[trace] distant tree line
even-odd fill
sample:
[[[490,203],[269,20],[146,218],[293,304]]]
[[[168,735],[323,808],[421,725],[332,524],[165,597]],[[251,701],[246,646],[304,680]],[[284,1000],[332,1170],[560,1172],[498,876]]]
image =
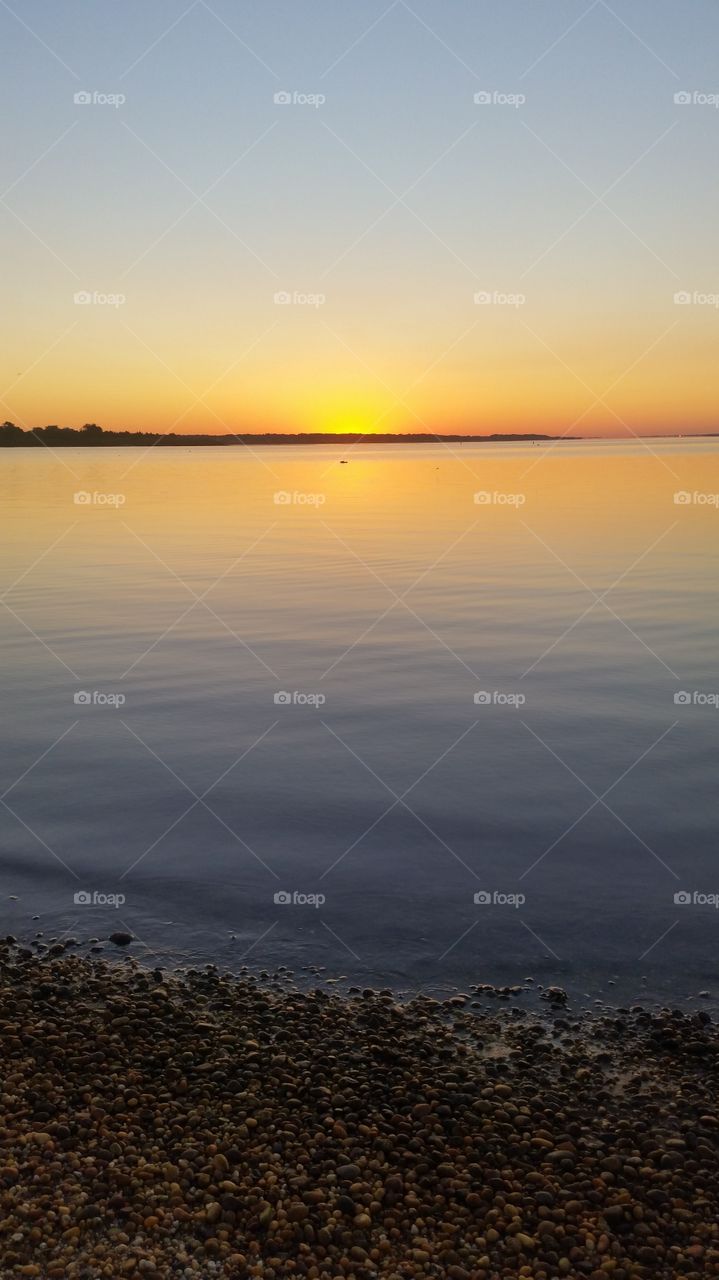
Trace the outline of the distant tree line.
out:
[[[25,430],[10,422],[0,425],[0,447],[108,447],[148,445],[169,446],[259,444],[271,445],[288,444],[366,443],[370,444],[397,443],[474,442],[551,440],[557,437],[532,433],[522,434],[496,434],[481,436],[456,434],[400,433],[364,434],[360,432],[328,433],[254,433],[221,435],[187,434],[105,430],[95,423],[86,424],[79,429],[53,425]],[[559,437],[567,440],[574,437]]]
[[[61,427],[54,425],[25,430],[10,422],[5,422],[0,427],[0,447],[41,447],[45,445],[53,448],[65,446],[80,447],[110,447],[140,445],[225,444],[236,442],[236,436],[179,435],[172,433],[165,435],[151,432],[106,430],[94,423],[85,424],[81,429]]]

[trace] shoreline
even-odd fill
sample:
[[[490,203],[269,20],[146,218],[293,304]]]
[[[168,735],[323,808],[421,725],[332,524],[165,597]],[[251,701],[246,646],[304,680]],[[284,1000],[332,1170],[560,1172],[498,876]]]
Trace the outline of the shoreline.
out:
[[[398,1003],[403,1004],[419,991],[438,1001],[464,996],[468,1006],[481,1013],[496,1004],[517,1005],[521,1015],[540,1016],[547,1010],[542,993],[551,986],[562,986],[575,1015],[613,1011],[616,1007],[640,1004],[652,1012],[668,1006],[690,1013],[706,1009],[719,1023],[719,991],[708,966],[697,972],[668,974],[615,963],[602,969],[575,968],[570,964],[535,956],[521,965],[499,956],[494,963],[480,965],[481,979],[475,962],[447,973],[415,960],[411,969],[382,962],[362,963],[347,953],[340,964],[331,946],[322,951],[313,936],[311,947],[303,935],[263,949],[263,960],[248,955],[256,935],[222,928],[207,936],[185,919],[118,921],[117,930],[127,934],[128,942],[118,947],[112,940],[112,924],[96,918],[84,929],[74,913],[33,915],[16,910],[7,910],[0,920],[0,938],[5,936],[45,958],[58,945],[88,959],[102,958],[113,964],[130,957],[146,970],[156,965],[181,978],[186,971],[214,964],[221,973],[250,978],[272,970],[305,992],[317,986],[345,998],[366,987],[391,989]]]
[[[645,441],[717,440],[719,432],[674,433],[637,435],[599,435],[595,436],[555,435],[543,433],[493,433],[482,435],[455,433],[380,433],[324,432],[286,433],[282,432],[256,433],[243,432],[220,435],[193,433],[188,434],[106,430],[87,436],[76,428],[16,428],[17,435],[0,436],[0,448],[17,449],[37,448],[44,446],[54,449],[65,447],[86,449],[134,447],[192,447],[203,446],[232,447],[299,446],[342,446],[468,444],[531,444],[552,446],[563,443],[626,443],[631,445]]]
[[[541,434],[496,434],[481,436],[453,434],[440,435],[408,433],[404,434],[310,433],[285,434],[281,433],[253,434],[249,433],[221,436],[195,434],[124,432],[103,432],[104,438],[85,439],[80,431],[69,428],[59,429],[58,435],[49,435],[45,439],[46,428],[37,428],[24,433],[25,439],[6,441],[0,435],[0,448],[35,448],[44,445],[51,447],[91,448],[207,446],[232,447],[296,446],[300,447],[315,446],[397,445],[522,443],[551,444],[597,439],[601,437],[552,436]]]
[[[265,977],[223,975],[213,965],[179,974],[141,967],[134,959],[81,958],[58,943],[43,957],[7,939],[0,944],[0,1031],[5,1070],[0,1146],[2,1274],[50,1280],[163,1280],[167,1277],[351,1278],[441,1276],[456,1280],[587,1275],[592,1280],[719,1275],[719,1034],[709,1014],[619,1009],[576,1015],[559,992],[545,1000],[548,1018],[494,1003],[479,1015],[463,996],[398,1003],[392,992],[298,990],[281,971]]]

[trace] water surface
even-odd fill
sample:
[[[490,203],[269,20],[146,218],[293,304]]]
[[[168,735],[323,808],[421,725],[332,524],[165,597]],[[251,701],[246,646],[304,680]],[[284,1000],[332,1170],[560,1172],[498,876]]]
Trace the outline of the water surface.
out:
[[[324,965],[328,974],[408,989],[446,990],[476,982],[555,982],[595,998],[655,996],[683,1003],[705,989],[717,992],[716,732],[719,440],[529,445],[226,448],[10,450],[1,452],[4,734],[0,756],[1,928],[18,936],[106,936],[110,928],[130,929],[139,955],[228,966]],[[76,893],[124,894],[122,906],[74,902]],[[324,895],[323,903],[274,901],[277,894]]]

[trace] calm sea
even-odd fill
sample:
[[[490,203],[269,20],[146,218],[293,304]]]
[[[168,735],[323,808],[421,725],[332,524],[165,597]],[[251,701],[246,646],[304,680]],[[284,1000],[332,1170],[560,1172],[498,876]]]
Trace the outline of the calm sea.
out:
[[[148,959],[260,969],[324,966],[325,975],[406,990],[465,991],[470,983],[556,983],[589,998],[693,1000],[705,989],[718,996],[719,864],[717,845],[719,441],[651,440],[644,443],[259,449],[6,450],[0,453],[3,731],[0,753],[0,928],[23,938],[69,934],[81,940],[127,929],[136,937],[133,952]]]

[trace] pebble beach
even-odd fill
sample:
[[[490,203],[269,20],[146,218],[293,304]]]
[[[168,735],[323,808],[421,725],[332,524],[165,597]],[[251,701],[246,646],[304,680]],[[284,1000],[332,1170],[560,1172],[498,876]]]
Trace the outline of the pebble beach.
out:
[[[295,988],[285,974],[233,977],[214,968],[176,973],[141,967],[131,960],[82,957],[59,944],[42,957],[8,939],[0,945],[0,1276],[52,1280],[194,1280],[299,1277],[339,1280],[436,1276],[450,1280],[690,1278],[719,1275],[719,1102],[717,1095],[719,1037],[709,1013],[640,1008],[576,1014],[557,990],[536,1011],[490,1001],[480,989],[442,1001],[420,996],[402,1003],[389,991],[355,990],[343,995]]]

